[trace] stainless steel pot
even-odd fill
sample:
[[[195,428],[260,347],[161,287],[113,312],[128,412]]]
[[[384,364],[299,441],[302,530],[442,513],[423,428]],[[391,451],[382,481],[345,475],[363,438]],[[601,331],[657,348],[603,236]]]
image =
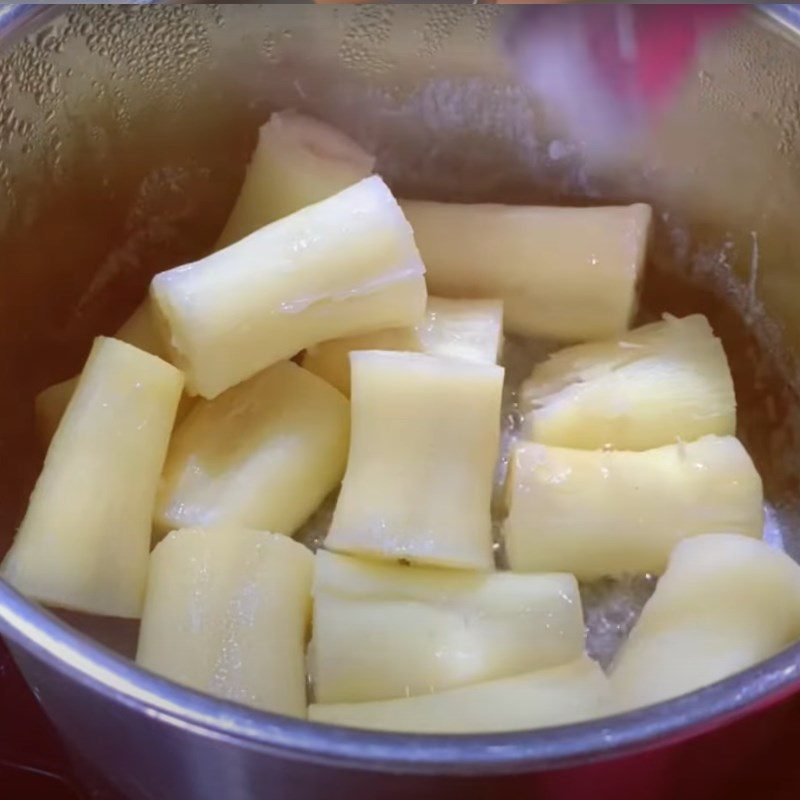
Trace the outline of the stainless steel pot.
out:
[[[738,26],[707,44],[673,111],[649,137],[631,143],[622,164],[593,164],[568,143],[511,70],[502,42],[513,8],[450,6],[323,8],[295,6],[5,7],[0,16],[0,357],[0,527],[8,541],[38,468],[31,409],[35,391],[76,371],[94,332],[114,329],[134,304],[154,271],[195,257],[212,243],[236,192],[257,127],[273,108],[298,107],[336,123],[378,154],[380,172],[405,196],[581,203],[603,199],[649,199],[659,210],[655,252],[644,291],[647,310],[705,311],[723,335],[735,372],[744,437],[762,472],[771,506],[770,533],[800,556],[798,464],[800,460],[800,386],[794,354],[800,344],[800,158],[800,56],[791,7],[751,10]],[[597,722],[524,733],[456,737],[377,734],[322,727],[217,701],[142,672],[125,658],[65,623],[88,629],[87,620],[45,612],[0,582],[0,630],[36,695],[78,759],[94,765],[132,798],[237,800],[258,797],[410,797],[486,786],[491,775],[548,775],[547,770],[621,756],[696,735],[786,697],[800,687],[800,644],[747,671],[673,702]],[[91,633],[125,653],[131,631],[101,624]]]

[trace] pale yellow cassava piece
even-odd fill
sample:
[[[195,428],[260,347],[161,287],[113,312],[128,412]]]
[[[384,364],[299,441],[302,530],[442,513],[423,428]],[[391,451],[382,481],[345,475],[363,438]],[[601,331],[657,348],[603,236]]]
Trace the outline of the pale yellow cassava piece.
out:
[[[708,534],[683,541],[673,551],[667,569],[612,666],[611,675],[612,701],[619,711],[663,701],[715,682],[770,657],[800,637],[800,566],[782,551],[772,548],[762,541],[732,534]]]
[[[388,559],[405,559],[415,563],[483,570],[493,569],[490,507],[493,478],[498,451],[503,370],[500,366],[413,353],[378,351],[351,352],[352,405],[351,438],[347,469],[326,542],[328,549]]]
[[[651,207],[642,204],[620,207],[568,208],[402,201],[402,208],[411,225],[427,271],[428,286],[432,294],[453,297],[501,298],[504,302],[506,328],[512,332],[567,341],[578,341],[607,338],[627,329],[636,305],[636,285],[643,267],[651,219]]]
[[[484,733],[528,729],[573,723],[601,716],[608,711],[608,681],[597,663],[584,655],[569,663],[529,673],[416,697],[359,703],[313,704],[308,708],[311,720],[350,727],[411,733]]]
[[[350,392],[350,376],[349,353],[356,350],[390,350],[426,353],[430,355],[458,358],[472,361],[497,363],[502,343],[502,302],[494,300],[458,300],[429,297],[425,317],[414,327],[398,328],[324,342],[307,350],[303,359],[303,366],[326,380],[348,396]]]
[[[147,296],[122,326],[121,325],[115,337],[164,360],[169,360],[169,350],[161,334],[155,309]]]
[[[357,559],[318,550],[314,584],[314,632],[309,651],[310,670],[317,702],[357,702],[417,695],[526,672],[574,660],[583,652],[584,632],[580,597],[575,577],[565,574],[516,574],[508,572],[480,573],[415,567]]]
[[[38,433],[42,442],[47,445],[55,432],[78,382],[79,375],[46,388],[39,393],[35,400],[35,409]],[[149,301],[144,301],[116,333],[115,338],[168,361],[166,347],[160,337]]]
[[[48,445],[56,431],[66,408],[73,394],[80,378],[76,376],[47,387],[37,394],[34,402],[37,432],[42,445]]]
[[[212,400],[199,400],[173,434],[158,497],[155,520],[158,533],[184,527],[232,524],[291,535],[341,480],[347,458],[349,423],[349,402],[335,388],[292,362],[282,361]]]
[[[519,443],[512,455],[507,488],[510,511],[503,530],[510,567],[519,571],[570,571],[583,580],[624,573],[663,572],[672,548],[683,538],[705,533],[724,531],[760,538],[763,524],[762,482],[746,450],[735,437],[706,436],[692,443],[671,445],[640,452],[575,450],[530,443]]]
[[[736,403],[733,384],[724,349],[703,315],[678,318],[667,315],[664,320],[641,327],[606,342],[588,343],[561,350],[535,368],[531,377],[522,387],[521,403],[525,416],[523,432],[528,439],[550,445],[584,449],[611,447],[622,450],[642,450],[682,441],[688,442],[707,434],[732,435],[736,429]]]
[[[313,556],[307,548],[282,535],[235,528],[206,528],[172,532],[152,552],[137,656],[138,664],[186,686],[261,709],[304,718],[306,712],[304,645],[310,615]]]
[[[326,123],[293,111],[272,113],[267,122],[260,128],[257,143],[246,171],[241,190],[217,243],[217,250],[226,247],[267,224],[326,198],[370,175],[376,160],[345,134]]]
[[[274,113],[262,128],[238,197],[215,249],[221,249],[269,223],[330,196],[368,176],[372,171],[375,160],[348,137],[328,124],[292,111]],[[152,307],[148,297],[116,333],[117,338],[167,360],[169,356],[152,312]],[[36,398],[37,425],[42,442],[49,443],[77,382],[75,377],[45,389]]]
[[[97,338],[76,389],[50,445],[44,465],[17,536],[1,567],[2,576],[20,591],[45,603],[97,614],[138,618],[144,593],[155,496],[183,384],[182,374],[166,362],[118,340],[101,337]]]
[[[392,194],[380,178],[373,175],[331,197],[266,226],[229,247],[199,261],[156,275],[150,289],[167,328],[173,362],[185,371],[189,392],[212,398],[268,366],[320,341],[392,327],[414,325],[424,316],[426,297],[424,270],[410,228]]]

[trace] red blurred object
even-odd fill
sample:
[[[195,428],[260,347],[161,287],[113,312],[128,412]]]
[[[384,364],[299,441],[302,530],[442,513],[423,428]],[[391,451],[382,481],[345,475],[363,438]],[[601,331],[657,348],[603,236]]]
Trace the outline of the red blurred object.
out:
[[[508,56],[513,67],[571,139],[588,146],[591,151],[604,157],[625,152],[631,139],[669,106],[668,102],[695,66],[698,49],[703,38],[735,17],[741,7],[734,5],[693,5],[568,4],[564,5],[530,5],[518,8],[509,19],[507,35]]]
[[[658,105],[675,89],[692,66],[702,37],[729,22],[741,9],[740,5],[706,4],[646,5],[587,6],[582,8],[589,51],[599,71],[616,93],[633,92],[649,103]]]
[[[504,800],[616,800],[621,797],[644,800],[797,800],[800,795],[800,758],[796,755],[800,734],[800,694],[718,730],[671,747],[655,749],[635,756],[545,773],[533,777],[513,776],[462,782],[456,788],[458,800],[487,800],[487,785]],[[27,688],[4,646],[0,643],[0,799],[17,800],[123,800],[102,790],[80,789],[69,760],[52,727]],[[423,792],[417,799],[445,800],[447,795],[438,790],[429,794]],[[264,794],[254,800],[271,797],[267,786]]]

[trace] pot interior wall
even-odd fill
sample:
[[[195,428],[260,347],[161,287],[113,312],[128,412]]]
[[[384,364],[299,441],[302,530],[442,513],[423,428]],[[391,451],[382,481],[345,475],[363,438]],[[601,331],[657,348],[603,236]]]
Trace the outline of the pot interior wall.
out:
[[[516,76],[504,55],[503,35],[517,12],[492,6],[370,6],[354,8],[235,6],[74,7],[6,50],[0,68],[0,386],[0,553],[9,542],[42,459],[34,435],[32,401],[38,389],[77,372],[93,335],[112,332],[141,298],[152,273],[199,256],[212,244],[235,196],[258,127],[273,109],[293,107],[334,122],[378,155],[378,169],[398,193],[408,197],[572,204],[646,199],[658,210],[655,240],[643,292],[642,318],[703,311],[723,338],[734,373],[740,408],[740,432],[764,477],[769,506],[768,534],[799,559],[800,404],[794,351],[800,342],[800,228],[794,219],[799,205],[800,55],[792,35],[754,13],[706,45],[674,108],[615,163],[592,164],[562,133]],[[101,627],[94,632],[109,641],[118,634]]]

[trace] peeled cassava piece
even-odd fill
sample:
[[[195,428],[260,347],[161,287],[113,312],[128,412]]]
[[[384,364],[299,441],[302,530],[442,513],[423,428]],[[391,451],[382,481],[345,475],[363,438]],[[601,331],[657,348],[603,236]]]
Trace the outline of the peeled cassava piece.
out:
[[[490,504],[499,439],[501,397],[504,372],[499,366],[413,353],[378,351],[351,352],[352,388],[352,428],[347,468],[325,546],[333,550],[388,559],[405,559],[416,563],[484,570],[493,568]]]
[[[3,577],[21,592],[45,603],[97,614],[138,618],[144,593],[155,496],[183,384],[181,372],[160,359],[112,338],[97,337],[73,396],[54,437],[21,526],[0,571]]]
[[[636,285],[644,263],[651,218],[650,206],[639,204],[623,207],[567,208],[403,201],[401,206],[414,231],[414,236],[427,269],[428,287],[433,294],[451,297],[498,298],[504,300],[506,328],[513,333],[570,341],[608,338],[627,329],[636,304]]]
[[[346,395],[350,394],[350,374],[349,353],[358,350],[390,350],[416,352],[480,362],[496,363],[502,346],[502,302],[494,300],[457,300],[429,297],[425,317],[414,327],[398,328],[324,342],[307,350],[302,362],[303,366],[326,380]]]
[[[608,700],[608,681],[599,666],[585,655],[569,663],[515,676],[416,697],[357,703],[312,704],[309,708],[309,718],[314,721],[358,728],[413,733],[481,733],[528,729],[572,723],[598,717],[606,713]]]
[[[172,532],[152,553],[136,661],[142,666],[186,686],[264,710],[304,717],[306,712],[304,648],[311,607],[312,554],[307,548],[282,535],[235,528],[208,528]]]
[[[330,125],[292,111],[274,113],[259,132],[259,138],[238,197],[215,249],[226,247],[267,224],[330,196],[368,176],[372,171],[375,159],[364,151],[353,141]],[[166,360],[170,357],[155,320],[150,302],[147,298],[118,331],[115,337]],[[42,442],[49,443],[77,382],[75,377],[45,389],[36,398],[37,426]]]
[[[340,393],[324,381],[291,362],[280,362],[245,382],[230,389],[213,400],[198,400],[186,419],[177,428],[170,445],[156,508],[156,529],[162,533],[175,528],[224,524],[233,524],[292,535],[342,478],[347,457],[349,422],[349,403]]]
[[[173,362],[186,372],[188,390],[210,399],[268,366],[320,341],[387,328],[417,324],[424,314],[426,298],[424,271],[410,228],[389,190],[380,178],[374,175],[323,201],[292,214],[199,261],[155,276],[150,291],[167,327]]]
[[[49,444],[59,424],[78,383],[79,377],[77,376],[50,386],[38,393],[34,401],[37,432],[40,440],[45,445]]]
[[[567,571],[584,580],[625,573],[662,573],[672,549],[681,539],[705,533],[724,531],[760,538],[763,524],[762,482],[746,450],[735,437],[708,436],[687,444],[669,445],[641,452],[574,450],[521,442],[513,451],[507,488],[510,511],[503,530],[510,567],[518,571]]]
[[[155,310],[149,299],[147,297],[120,328],[117,333],[117,338],[145,351],[165,360],[169,359],[169,350],[161,335]]]
[[[271,115],[267,123],[262,126],[238,197],[217,243],[217,249],[227,247],[267,224],[335,194],[373,173],[375,159],[345,134],[328,124],[293,111],[284,111]]]
[[[578,657],[583,652],[584,632],[580,597],[574,576],[563,574],[520,575],[507,572],[481,574],[413,567],[363,560],[317,551],[314,585],[314,630],[310,651],[310,668],[317,702],[356,702],[418,695],[565,663]]]
[[[680,441],[691,441],[708,434],[734,434],[736,427],[736,403],[733,384],[724,349],[703,315],[694,315],[680,319],[667,315],[663,321],[644,326],[607,342],[588,343],[561,350],[536,367],[521,391],[521,405],[525,415],[523,435],[535,441],[550,445],[584,449],[597,449],[608,446],[622,450],[643,450]]]
[[[800,566],[782,551],[772,548],[762,541],[732,534],[719,533],[694,537],[678,544],[671,555],[667,569],[611,668],[612,701],[617,710],[626,710],[662,701],[713,683],[770,657],[800,637]]]
[[[55,432],[78,382],[79,375],[43,389],[35,398],[35,409],[38,433],[42,442],[47,445]],[[146,352],[168,361],[167,349],[160,336],[150,303],[146,299],[116,333],[116,338]]]

